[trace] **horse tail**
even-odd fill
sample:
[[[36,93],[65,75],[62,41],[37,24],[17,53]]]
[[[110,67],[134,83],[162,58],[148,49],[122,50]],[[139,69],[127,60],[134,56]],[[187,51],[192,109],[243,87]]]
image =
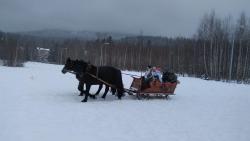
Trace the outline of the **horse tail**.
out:
[[[122,75],[120,70],[117,70],[117,74],[116,78],[117,78],[116,80],[117,90],[119,100],[123,95],[124,93],[123,81],[122,80]]]

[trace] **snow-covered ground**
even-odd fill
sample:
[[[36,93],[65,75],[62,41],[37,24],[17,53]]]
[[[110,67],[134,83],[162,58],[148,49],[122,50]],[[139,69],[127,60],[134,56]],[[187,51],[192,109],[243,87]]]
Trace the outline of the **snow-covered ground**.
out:
[[[137,100],[131,96],[127,96],[120,100],[108,93],[106,100],[101,99],[100,96],[95,100],[91,99],[86,103],[79,102],[84,98],[78,96],[77,83],[74,75],[60,73],[63,66],[28,62],[23,68],[0,67],[0,141],[100,141],[110,141],[114,140],[119,141],[190,141],[250,141],[250,86],[248,85],[223,83],[214,81],[207,81],[194,78],[180,77],[181,84],[176,89],[176,95],[172,96],[167,100],[163,99]],[[132,80],[129,76],[123,75],[124,86],[128,88]],[[94,93],[97,87],[95,86],[90,91]]]

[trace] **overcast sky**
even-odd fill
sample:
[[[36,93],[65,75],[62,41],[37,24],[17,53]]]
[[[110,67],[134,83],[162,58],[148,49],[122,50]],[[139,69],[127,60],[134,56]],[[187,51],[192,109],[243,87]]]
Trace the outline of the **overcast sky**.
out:
[[[196,31],[200,20],[205,13],[214,10],[219,16],[224,17],[230,15],[237,19],[243,10],[247,16],[250,16],[250,0],[0,0],[0,30],[11,32],[20,31],[25,31],[45,29],[57,29],[78,30],[101,31],[110,31],[130,33],[139,34],[141,30],[146,35],[175,36],[192,36]]]

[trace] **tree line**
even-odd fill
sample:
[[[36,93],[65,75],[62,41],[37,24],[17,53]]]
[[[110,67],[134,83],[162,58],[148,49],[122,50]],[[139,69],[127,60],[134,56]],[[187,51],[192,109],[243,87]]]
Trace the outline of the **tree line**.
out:
[[[227,81],[232,80],[239,82],[250,83],[250,59],[249,55],[250,49],[250,19],[243,12],[235,22],[231,16],[219,18],[213,10],[212,12],[205,14],[201,20],[199,26],[195,35],[190,38],[179,37],[173,38],[145,36],[141,35],[128,37],[117,40],[113,40],[111,36],[104,37],[93,40],[87,40],[76,38],[67,39],[49,38],[42,38],[10,33],[0,32],[0,59],[6,60],[6,65],[13,66],[17,66],[23,62],[28,61],[36,61],[36,48],[39,47],[50,49],[50,54],[48,59],[49,63],[63,64],[68,56],[74,59],[82,59],[90,62],[98,66],[103,65],[109,65],[117,67],[124,70],[134,70],[138,71],[145,70],[148,65],[158,66],[163,69],[167,69],[180,74],[197,77],[204,75],[211,79]]]

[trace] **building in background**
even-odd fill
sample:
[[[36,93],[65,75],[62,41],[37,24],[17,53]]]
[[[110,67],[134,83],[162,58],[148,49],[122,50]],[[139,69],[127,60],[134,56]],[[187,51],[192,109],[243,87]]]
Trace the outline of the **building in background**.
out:
[[[48,58],[50,54],[50,49],[37,47],[36,49],[37,53],[37,61],[47,63],[48,62]]]

